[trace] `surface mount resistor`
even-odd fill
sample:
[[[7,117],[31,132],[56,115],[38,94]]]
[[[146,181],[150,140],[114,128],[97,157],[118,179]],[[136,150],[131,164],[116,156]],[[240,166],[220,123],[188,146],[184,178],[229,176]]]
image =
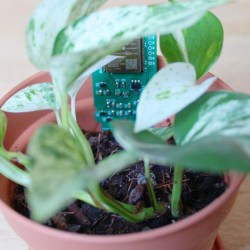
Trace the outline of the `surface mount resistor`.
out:
[[[115,96],[120,96],[121,94],[121,90],[119,89],[115,89]]]
[[[118,82],[116,82],[115,85],[116,88],[120,88],[120,83]]]
[[[121,84],[122,89],[123,88],[126,88],[126,82],[123,81]]]
[[[124,98],[128,98],[129,96],[129,91],[125,91],[124,90],[123,95]]]

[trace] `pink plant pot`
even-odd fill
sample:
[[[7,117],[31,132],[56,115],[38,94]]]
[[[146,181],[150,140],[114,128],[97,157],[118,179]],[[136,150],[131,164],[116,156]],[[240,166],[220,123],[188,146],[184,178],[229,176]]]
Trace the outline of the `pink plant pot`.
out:
[[[154,249],[161,250],[220,250],[224,249],[223,245],[217,235],[219,226],[225,218],[231,209],[235,200],[240,185],[244,178],[243,176],[235,173],[229,173],[228,178],[229,188],[217,199],[208,206],[195,214],[175,224],[144,232],[123,235],[109,236],[85,235],[74,234],[52,229],[34,222],[21,215],[11,208],[11,196],[13,188],[15,184],[0,175],[0,208],[9,223],[19,236],[25,240],[29,246],[31,250],[53,250],[57,249],[64,250],[129,250],[150,250]],[[46,111],[35,112],[22,114],[13,114],[7,113],[8,123],[7,135],[5,141],[5,146],[11,150],[25,150],[28,140],[36,129],[46,123],[55,121],[54,115]],[[88,82],[84,85],[78,98],[77,107],[78,121],[81,127],[88,130],[100,130],[100,125],[94,120],[94,110],[91,86],[91,78]],[[39,73],[25,81],[6,95],[0,102],[0,106],[12,95],[20,89],[28,85],[36,83],[50,80],[48,73]],[[229,89],[222,81],[218,79],[211,89]]]

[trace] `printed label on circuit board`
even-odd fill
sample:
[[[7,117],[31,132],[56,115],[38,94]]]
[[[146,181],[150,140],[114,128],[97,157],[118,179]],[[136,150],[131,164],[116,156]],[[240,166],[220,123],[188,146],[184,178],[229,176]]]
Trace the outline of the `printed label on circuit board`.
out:
[[[98,122],[102,124],[103,131],[109,129],[109,122],[114,119],[126,119],[135,120],[136,109],[140,95],[143,89],[152,77],[157,71],[157,39],[155,35],[152,35],[141,38],[137,38],[131,42],[126,46],[124,46],[118,51],[111,55],[121,56],[92,74],[93,82],[93,89],[94,101],[96,109],[97,110],[95,115]]]
[[[141,73],[143,70],[143,61],[144,57],[143,52],[143,39],[139,38],[137,38],[126,46],[122,47],[120,50],[115,53],[112,54],[114,55],[122,57],[120,58],[119,58],[110,63],[105,66],[105,71],[109,73],[120,74]]]

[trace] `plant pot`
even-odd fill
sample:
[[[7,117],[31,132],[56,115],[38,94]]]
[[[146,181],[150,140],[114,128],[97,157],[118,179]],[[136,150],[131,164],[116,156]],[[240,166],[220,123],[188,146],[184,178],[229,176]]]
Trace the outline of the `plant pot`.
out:
[[[81,250],[85,249],[92,250],[140,250],[138,249],[149,250],[155,249],[162,250],[199,250],[223,249],[221,242],[217,236],[219,226],[225,218],[231,209],[235,200],[240,185],[244,178],[242,175],[231,173],[228,177],[229,188],[217,199],[208,206],[195,214],[175,224],[144,232],[131,234],[111,236],[80,235],[52,229],[34,222],[16,212],[10,207],[12,190],[15,184],[0,175],[0,208],[9,223],[12,227],[28,244],[31,250],[53,250],[57,249],[64,250]],[[38,127],[46,123],[55,121],[54,115],[49,112],[42,111],[22,114],[7,114],[8,120],[8,127],[5,145],[9,150],[24,150],[31,135]],[[77,106],[78,122],[82,128],[93,131],[100,130],[100,125],[94,120],[94,110],[91,89],[91,78],[87,82],[82,88],[81,93],[78,97]],[[40,73],[25,81],[9,93],[1,100],[0,106],[12,95],[20,89],[30,84],[51,80],[47,73]],[[221,80],[217,80],[211,89],[229,89]]]

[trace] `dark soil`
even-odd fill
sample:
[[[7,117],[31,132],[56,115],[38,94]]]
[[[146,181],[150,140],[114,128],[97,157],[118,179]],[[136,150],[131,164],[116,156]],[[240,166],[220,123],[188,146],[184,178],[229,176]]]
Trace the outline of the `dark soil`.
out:
[[[94,207],[81,201],[77,201],[68,206],[66,210],[59,213],[47,222],[46,225],[55,228],[66,231],[89,234],[121,234],[148,230],[177,222],[171,215],[169,206],[171,197],[173,170],[171,167],[167,167],[151,164],[151,173],[155,191],[159,201],[165,203],[167,208],[166,213],[161,215],[157,218],[149,220],[145,222],[137,224],[130,223],[115,214],[109,213]],[[180,220],[195,213],[205,207],[223,193],[227,187],[223,176],[212,175],[205,173],[199,173],[191,171],[185,171],[183,182],[182,205],[182,212]],[[114,175],[101,183],[103,189],[116,199],[123,202],[133,204],[139,207],[143,205],[147,207],[151,206],[149,198],[147,194],[147,188],[142,161],[138,162],[127,169]],[[96,162],[122,149],[114,140],[111,134],[107,132],[100,134],[87,134],[87,136],[95,156]],[[29,212],[22,187],[18,187],[15,193],[13,207],[22,214],[29,217]]]

